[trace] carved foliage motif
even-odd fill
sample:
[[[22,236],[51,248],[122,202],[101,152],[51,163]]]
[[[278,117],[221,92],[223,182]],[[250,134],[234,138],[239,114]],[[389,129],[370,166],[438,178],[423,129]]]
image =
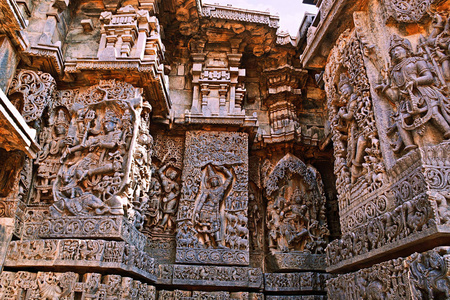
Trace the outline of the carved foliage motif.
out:
[[[327,223],[325,212],[325,204],[326,200],[320,175],[312,166],[306,166],[300,159],[288,153],[284,158],[281,159],[267,177],[265,181],[266,194],[269,200],[267,208],[267,217],[266,221],[269,233],[269,247],[272,252],[308,251],[316,253],[323,253],[329,233]]]
[[[427,10],[431,4],[435,2],[435,0],[384,0],[385,9],[387,14],[392,17],[397,21],[407,23],[416,23],[420,21],[426,14]]]
[[[42,116],[44,110],[49,103],[53,95],[56,84],[54,79],[49,73],[37,72],[29,70],[19,70],[12,82],[9,92],[9,98],[23,116],[26,122],[38,121]]]
[[[248,172],[247,135],[242,133],[200,132],[188,132],[186,138],[186,146],[184,166],[182,178],[183,185],[181,192],[180,206],[177,219],[177,251],[180,256],[187,248],[208,249],[218,249],[210,253],[217,253],[220,257],[210,259],[220,262],[229,249],[237,255],[242,251],[246,252],[242,258],[240,264],[248,260],[249,238],[247,213],[248,189]],[[177,260],[190,259],[186,258],[178,256]],[[210,251],[203,251],[208,257]],[[228,257],[226,261],[235,260]]]

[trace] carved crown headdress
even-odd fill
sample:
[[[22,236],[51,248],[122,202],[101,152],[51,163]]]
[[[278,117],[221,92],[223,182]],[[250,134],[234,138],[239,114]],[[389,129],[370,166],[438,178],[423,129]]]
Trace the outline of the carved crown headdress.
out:
[[[56,119],[54,124],[57,125],[64,125],[66,128],[69,125],[67,119],[65,112],[61,109],[60,109],[57,114]]]
[[[105,115],[103,119],[103,122],[112,122],[117,123],[119,122],[119,118],[118,118],[113,110],[107,109],[105,113]]]
[[[407,50],[410,54],[414,52],[413,51],[410,41],[407,39],[406,38],[404,39],[399,36],[395,34],[393,34],[390,39],[389,53],[390,51],[396,47],[399,46],[403,47],[406,51]]]
[[[206,182],[208,182],[208,183],[214,178],[219,179],[219,177],[217,173],[215,172],[214,171],[211,165],[208,165],[207,167],[206,178]]]

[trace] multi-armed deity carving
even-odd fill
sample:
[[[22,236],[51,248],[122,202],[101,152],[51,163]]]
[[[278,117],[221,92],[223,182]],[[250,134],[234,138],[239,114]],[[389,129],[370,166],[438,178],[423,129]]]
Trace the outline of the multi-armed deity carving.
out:
[[[48,125],[42,127],[40,135],[41,150],[35,163],[38,165],[35,186],[35,192],[32,203],[51,202],[50,211],[53,216],[64,216],[101,215],[105,214],[122,215],[126,209],[129,217],[134,219],[137,227],[141,227],[143,211],[148,201],[149,182],[151,175],[150,171],[152,139],[148,132],[150,105],[142,103],[140,91],[130,85],[113,81],[104,81],[97,85],[86,90],[60,91],[49,106]]]
[[[326,200],[320,175],[312,166],[306,166],[301,160],[290,154],[288,154],[278,162],[274,168],[269,174],[265,182],[266,192],[268,199],[266,224],[268,229],[269,248],[273,254],[279,253],[300,252],[307,251],[313,253],[323,253],[328,239],[329,233],[325,211],[325,204]]]
[[[395,104],[395,110],[391,117],[393,125],[390,129],[391,135],[398,134],[392,144],[393,151],[400,154],[417,148],[421,136],[427,140],[428,133],[435,132],[434,136],[440,135],[442,139],[450,139],[450,102],[448,96],[448,83],[449,65],[447,56],[448,50],[448,22],[444,22],[442,16],[437,16],[433,31],[428,39],[420,36],[417,52],[414,53],[412,46],[408,39],[404,39],[396,35],[391,36],[389,47],[389,52],[391,60],[391,66],[387,78],[377,86],[377,90]]]
[[[247,200],[248,190],[247,183],[248,167],[246,147],[247,143],[247,138],[244,134],[211,132],[196,132],[187,134],[186,146],[185,166],[183,172],[183,183],[180,207],[178,211],[177,254],[177,261],[213,262],[221,264],[248,264],[249,237],[247,211]]]

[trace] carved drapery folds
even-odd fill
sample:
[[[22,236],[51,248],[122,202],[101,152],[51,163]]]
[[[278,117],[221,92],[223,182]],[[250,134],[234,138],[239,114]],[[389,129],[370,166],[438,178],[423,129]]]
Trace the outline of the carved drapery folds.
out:
[[[248,203],[248,170],[247,135],[243,133],[211,132],[188,132],[186,136],[186,145],[180,204],[177,219],[177,262],[228,264],[248,265],[249,238],[247,213]]]
[[[290,154],[288,154],[279,161],[268,175],[265,181],[265,190],[268,198],[266,224],[268,229],[269,248],[272,254],[281,253],[298,252],[302,252],[306,251],[315,254],[322,254],[326,246],[329,234],[325,212],[325,204],[326,200],[320,175],[312,166],[306,166],[301,160]]]

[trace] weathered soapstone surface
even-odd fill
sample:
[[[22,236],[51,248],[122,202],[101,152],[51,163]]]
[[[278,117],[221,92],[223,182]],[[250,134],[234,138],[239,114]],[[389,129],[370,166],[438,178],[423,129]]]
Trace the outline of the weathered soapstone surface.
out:
[[[331,179],[323,181],[319,169],[332,171],[327,162],[331,157],[330,149],[317,150],[325,136],[324,93],[298,62],[294,39],[285,33],[277,34],[278,18],[266,12],[249,11],[227,6],[201,4],[195,1],[72,1],[68,0],[34,1],[8,0],[1,13],[15,12],[13,19],[1,23],[2,64],[6,64],[1,79],[7,105],[21,115],[21,125],[33,128],[37,134],[22,136],[17,149],[26,152],[17,161],[16,169],[2,169],[15,174],[4,181],[4,189],[15,192],[1,201],[5,208],[1,221],[9,226],[2,247],[7,271],[1,273],[2,296],[29,299],[263,299],[267,297],[286,299],[322,299],[326,296],[325,247],[330,235],[328,223],[336,217],[327,217],[326,208],[336,202]],[[2,130],[14,134],[22,132],[3,123]],[[5,138],[4,148],[15,150],[9,143],[14,138]],[[281,142],[289,145],[279,153]],[[5,155],[5,165],[12,165]],[[318,159],[319,170],[313,167]]]
[[[278,29],[279,18],[268,13],[190,0],[111,0],[77,1],[70,0],[30,1],[4,0],[0,6],[0,262],[5,269],[0,274],[0,299],[327,299],[449,299],[448,243],[450,218],[448,184],[450,122],[449,1],[339,0],[303,1],[319,5],[319,15],[305,18],[296,38]]]

